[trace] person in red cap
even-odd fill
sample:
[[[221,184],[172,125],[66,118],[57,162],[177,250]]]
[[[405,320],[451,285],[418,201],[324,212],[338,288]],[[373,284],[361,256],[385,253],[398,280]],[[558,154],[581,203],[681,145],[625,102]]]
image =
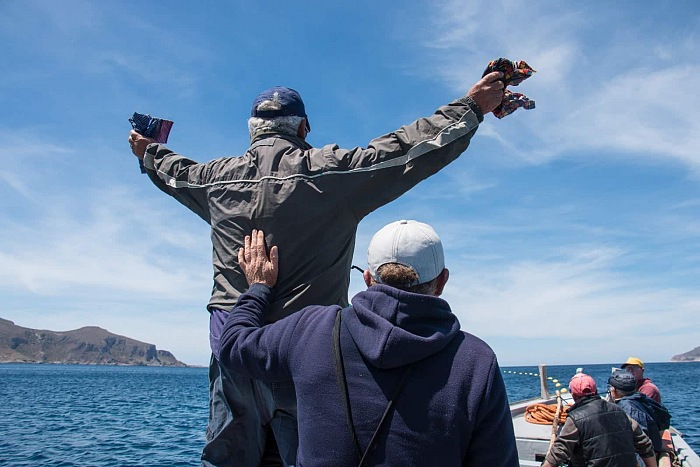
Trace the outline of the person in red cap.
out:
[[[294,385],[264,382],[231,372],[220,365],[220,336],[229,312],[248,285],[236,254],[243,245],[245,234],[257,228],[269,233],[267,241],[280,247],[280,278],[275,287],[275,298],[264,318],[273,323],[311,304],[346,306],[358,223],[371,212],[392,201],[457,159],[467,148],[484,117],[500,105],[504,97],[503,72],[488,72],[464,95],[437,109],[434,113],[370,141],[367,146],[344,149],[332,143],[316,149],[305,140],[311,128],[303,100],[296,90],[280,86],[265,90],[253,100],[248,127],[251,144],[243,156],[218,158],[202,164],[132,130],[128,137],[132,153],[141,161],[146,174],[159,189],[170,195],[209,224],[213,251],[214,287],[207,307],[210,314],[210,414],[201,464],[205,467],[257,467],[261,465],[295,465],[298,441]],[[268,462],[263,453],[276,446],[280,451]]]
[[[596,383],[592,377],[583,373],[577,373],[570,381],[569,388],[575,403],[568,409],[566,421],[547,454],[542,467],[553,467],[563,465],[574,467],[601,467],[605,466],[626,467],[637,467],[637,453],[641,457],[646,467],[657,467],[653,444],[636,421],[632,420],[625,412],[614,404],[603,399],[598,394]]]
[[[652,381],[650,378],[644,377],[644,370],[645,372],[644,363],[639,358],[633,357],[629,357],[626,362],[621,365],[621,368],[634,375],[637,385],[637,391],[649,397],[659,403],[661,403],[661,397],[659,389]]]

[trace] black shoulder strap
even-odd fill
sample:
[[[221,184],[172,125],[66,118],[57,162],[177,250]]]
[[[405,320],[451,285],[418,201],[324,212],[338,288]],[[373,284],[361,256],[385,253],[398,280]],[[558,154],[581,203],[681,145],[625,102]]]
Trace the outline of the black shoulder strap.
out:
[[[356,453],[359,459],[363,456],[355,430],[349,400],[349,395],[340,345],[340,335],[341,315],[342,309],[337,312],[335,323],[333,330],[333,351],[335,363],[336,377],[343,401],[348,425]]]
[[[375,446],[382,428],[389,415],[393,410],[395,402],[413,366],[408,366],[401,377],[400,381],[391,397],[379,423],[374,432],[369,444],[363,454],[354,427],[349,399],[349,394],[342,356],[340,341],[341,309],[337,314],[333,331],[333,349],[336,371],[336,376],[345,407],[346,417],[352,439],[353,437],[354,447],[357,455],[360,460],[358,467],[364,466]]]

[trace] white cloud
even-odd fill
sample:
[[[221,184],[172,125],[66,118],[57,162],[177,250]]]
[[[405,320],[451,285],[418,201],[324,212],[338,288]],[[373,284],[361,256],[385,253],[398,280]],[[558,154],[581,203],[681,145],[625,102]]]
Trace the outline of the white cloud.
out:
[[[139,204],[139,200],[122,192],[108,192],[96,195],[88,207],[89,212],[78,214],[68,206],[53,202],[51,212],[41,212],[35,223],[2,235],[4,241],[0,249],[0,276],[5,286],[20,287],[33,294],[66,295],[91,293],[110,294],[130,293],[151,295],[171,299],[195,294],[210,282],[209,270],[203,268],[193,269],[186,264],[193,261],[201,267],[208,256],[206,231],[200,231],[198,241],[193,240],[197,234],[178,223],[175,234],[167,223],[154,223],[158,216]],[[163,250],[168,251],[168,255],[159,255]]]
[[[546,260],[516,261],[485,267],[466,265],[451,277],[445,296],[462,323],[463,329],[498,343],[501,360],[513,364],[532,362],[534,356],[551,359],[548,363],[575,362],[606,362],[615,351],[621,354],[647,352],[655,360],[667,361],[674,354],[690,350],[679,347],[679,336],[690,338],[685,345],[692,347],[700,329],[700,295],[697,291],[657,287],[617,271],[618,263],[626,261],[622,252],[606,247],[598,248],[589,245],[557,261]],[[555,350],[551,347],[555,342],[563,347]]]
[[[6,227],[0,233],[0,275],[2,287],[14,295],[26,294],[44,296],[99,296],[104,299],[128,293],[144,296],[155,296],[170,300],[195,295],[209,287],[211,278],[210,253],[206,224],[195,218],[176,215],[179,207],[164,197],[144,203],[141,190],[130,188],[113,180],[91,187],[94,180],[71,178],[62,173],[66,155],[72,151],[60,145],[46,143],[26,132],[24,137],[11,140],[0,148],[0,156],[4,169],[0,176],[21,198],[0,206],[7,220]]]
[[[537,102],[537,109],[494,125],[491,132],[482,132],[510,148],[517,144],[519,151],[515,155],[527,164],[547,162],[556,157],[596,157],[596,152],[606,151],[605,157],[621,157],[642,162],[668,162],[687,167],[696,172],[700,169],[700,94],[690,90],[688,86],[700,72],[700,67],[687,61],[687,57],[699,54],[691,31],[675,51],[666,44],[663,36],[647,35],[640,28],[622,29],[626,26],[613,19],[622,13],[613,5],[602,11],[583,5],[566,9],[546,8],[514,2],[484,4],[455,0],[431,9],[432,24],[421,32],[427,37],[422,44],[429,52],[417,59],[431,63],[421,69],[459,91],[465,92],[481,72],[473,67],[499,56],[528,61],[538,72],[514,90],[522,92]],[[591,41],[600,42],[595,49],[588,45]],[[597,23],[592,31],[590,20]],[[646,10],[635,12],[643,16]]]
[[[652,71],[643,67],[612,77],[608,82],[601,82],[599,89],[581,98],[577,111],[565,113],[560,125],[555,125],[548,140],[559,147],[562,152],[590,150],[610,152],[618,150],[635,158],[672,159],[696,170],[700,169],[700,154],[697,149],[700,144],[700,97],[676,83],[690,82],[700,71],[699,66],[681,66]]]

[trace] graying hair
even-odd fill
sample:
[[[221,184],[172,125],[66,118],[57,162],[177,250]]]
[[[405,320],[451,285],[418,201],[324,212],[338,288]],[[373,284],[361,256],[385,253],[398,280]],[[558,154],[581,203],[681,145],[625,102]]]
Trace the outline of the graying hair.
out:
[[[304,118],[297,116],[283,116],[266,119],[255,117],[251,117],[248,121],[249,134],[251,141],[258,136],[263,134],[276,133],[294,136],[298,134],[299,127]]]
[[[249,134],[251,141],[260,135],[264,134],[275,133],[296,136],[303,117],[295,116],[282,116],[267,119],[256,117],[251,117],[248,121]],[[281,105],[278,94],[276,92],[272,100],[266,100],[257,105],[256,110],[267,111],[280,109]]]
[[[383,284],[409,292],[427,295],[433,295],[436,290],[437,284],[437,277],[427,282],[412,286],[408,286],[419,278],[414,270],[406,266],[396,263],[388,263],[379,267],[377,271],[379,278]]]

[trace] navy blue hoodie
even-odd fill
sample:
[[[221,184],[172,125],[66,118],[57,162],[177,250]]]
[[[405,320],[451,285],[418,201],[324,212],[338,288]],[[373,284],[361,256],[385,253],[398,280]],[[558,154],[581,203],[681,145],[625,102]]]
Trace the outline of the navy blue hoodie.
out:
[[[655,451],[660,452],[664,450],[662,442],[662,437],[661,432],[669,428],[671,416],[664,406],[642,393],[635,392],[616,401],[617,405],[623,409],[630,417],[637,421],[644,432],[651,439]]]
[[[413,367],[396,402],[395,410],[378,441],[370,466],[518,466],[516,446],[506,392],[495,355],[488,345],[476,337],[460,331],[458,321],[445,301],[436,297],[411,293],[377,284],[356,295],[351,307],[342,310],[341,342],[354,423],[361,449],[365,449],[407,364]],[[360,460],[354,450],[334,366],[332,332],[339,306],[311,306],[275,323],[264,325],[263,314],[272,299],[272,289],[255,283],[239,300],[228,318],[221,340],[221,363],[236,372],[267,381],[293,380],[297,392],[299,440],[297,466],[356,466]]]

